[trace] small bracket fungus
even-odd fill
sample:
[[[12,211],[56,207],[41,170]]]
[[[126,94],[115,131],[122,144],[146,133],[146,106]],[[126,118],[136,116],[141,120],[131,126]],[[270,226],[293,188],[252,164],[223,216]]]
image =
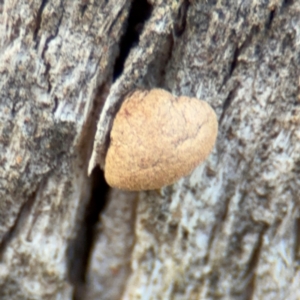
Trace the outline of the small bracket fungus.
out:
[[[183,176],[187,175],[199,164],[204,161],[211,151],[215,143],[218,129],[218,122],[214,111],[207,102],[183,96],[177,97],[162,89],[153,89],[149,91],[137,90],[129,95],[124,101],[114,120],[110,138],[110,142],[105,161],[105,178],[110,186],[128,190],[146,190],[157,189],[173,183]]]

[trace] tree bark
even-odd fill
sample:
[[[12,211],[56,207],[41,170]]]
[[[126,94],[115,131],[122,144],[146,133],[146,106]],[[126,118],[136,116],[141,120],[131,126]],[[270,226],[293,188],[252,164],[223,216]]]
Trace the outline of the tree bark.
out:
[[[119,0],[97,1],[32,0],[28,1],[0,1],[0,273],[0,299],[239,299],[262,299],[295,300],[300,298],[300,219],[299,214],[300,154],[300,2],[291,0],[249,1],[179,1],[169,0],[133,1]],[[107,188],[98,165],[103,167],[113,118],[126,94],[136,88],[149,88],[161,87],[177,95],[185,95],[205,100],[215,109],[219,119],[219,132],[216,145],[210,157],[189,176],[161,190],[132,193]]]

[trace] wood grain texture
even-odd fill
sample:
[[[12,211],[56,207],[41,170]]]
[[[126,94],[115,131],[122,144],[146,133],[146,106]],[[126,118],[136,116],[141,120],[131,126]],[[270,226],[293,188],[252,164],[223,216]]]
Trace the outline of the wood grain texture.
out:
[[[154,9],[141,32],[137,43],[130,51],[120,76],[113,82],[113,68],[121,38],[126,26],[131,2],[118,0],[102,1],[36,1],[0,1],[0,295],[0,299],[72,299],[74,292],[77,299],[261,299],[296,300],[300,298],[299,283],[300,236],[299,207],[300,99],[299,95],[300,33],[300,5],[298,1],[149,1]],[[99,217],[99,227],[90,251],[90,259],[81,291],[77,292],[78,278],[72,273],[77,263],[78,251],[75,241],[85,247],[81,229],[86,209],[92,197],[91,179],[87,175],[88,163],[91,171],[98,157],[105,158],[107,135],[123,95],[136,88],[162,87],[177,95],[184,95],[205,100],[216,109],[219,121],[219,133],[215,150],[207,162],[195,170],[192,175],[163,190],[139,193],[138,200],[129,200],[127,207],[123,202],[118,211],[125,214],[115,217],[112,209],[127,198],[122,192],[111,192],[108,196],[109,202]],[[116,251],[104,252],[107,245]],[[106,278],[104,270],[110,270]]]
[[[1,139],[0,146],[1,163],[0,172],[0,238],[1,252],[0,299],[72,299],[73,287],[69,280],[69,266],[72,262],[72,240],[75,239],[81,225],[85,207],[90,198],[90,180],[87,176],[87,161],[92,145],[97,107],[104,86],[109,84],[112,72],[112,64],[117,54],[117,40],[121,34],[130,2],[124,1],[110,1],[106,3],[90,3],[83,12],[84,4],[80,1],[6,1],[1,3],[0,31],[1,35],[0,76],[0,104],[1,114],[0,135]]]

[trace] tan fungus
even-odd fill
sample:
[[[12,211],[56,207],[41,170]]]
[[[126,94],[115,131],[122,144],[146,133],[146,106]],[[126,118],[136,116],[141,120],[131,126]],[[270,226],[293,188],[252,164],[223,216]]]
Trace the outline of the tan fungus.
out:
[[[177,97],[162,89],[153,89],[149,91],[137,90],[130,94],[124,101],[114,120],[110,138],[110,143],[105,162],[105,178],[110,186],[127,190],[146,190],[157,189],[175,182],[181,177],[189,174],[198,165],[206,159],[215,144],[218,128],[218,124],[215,112],[207,102],[183,96]]]

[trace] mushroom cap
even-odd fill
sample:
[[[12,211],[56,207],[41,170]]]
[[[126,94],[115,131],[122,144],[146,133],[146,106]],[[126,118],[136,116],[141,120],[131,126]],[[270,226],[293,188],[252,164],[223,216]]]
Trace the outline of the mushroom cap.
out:
[[[216,141],[218,126],[216,114],[209,104],[204,101],[183,96],[177,97],[162,89],[153,89],[149,91],[136,90],[125,99],[115,117],[110,136],[110,142],[105,161],[105,177],[108,184],[113,187],[128,190],[146,190],[157,189],[173,183],[183,176],[187,175],[198,165],[205,160],[211,151]]]

